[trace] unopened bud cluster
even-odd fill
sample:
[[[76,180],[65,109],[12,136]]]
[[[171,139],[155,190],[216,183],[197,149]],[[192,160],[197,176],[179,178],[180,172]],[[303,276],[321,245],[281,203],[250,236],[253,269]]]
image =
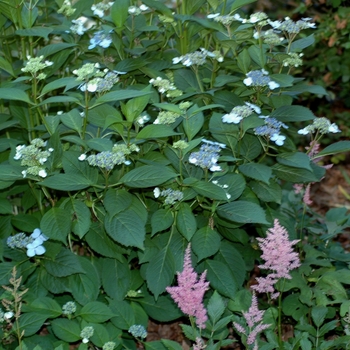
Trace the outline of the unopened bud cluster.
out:
[[[147,337],[147,332],[144,326],[140,325],[133,325],[129,328],[128,332],[134,336],[134,337],[144,339]]]
[[[112,170],[116,166],[114,165],[119,165],[123,164],[128,165],[132,163],[126,159],[126,156],[131,154],[133,152],[139,152],[139,147],[133,144],[128,146],[124,144],[115,144],[111,151],[104,151],[87,157],[86,154],[82,154],[79,158],[80,161],[87,160],[89,165],[98,167],[102,169],[106,169],[108,171]]]
[[[94,332],[94,328],[92,326],[88,326],[83,328],[80,334],[83,343],[87,343],[89,342],[89,338],[93,336]]]
[[[223,57],[219,51],[215,51],[211,52],[201,47],[200,51],[198,51],[191,53],[178,57],[173,58],[172,62],[175,64],[182,63],[183,65],[188,67],[194,65],[204,65],[206,62],[207,57],[213,58],[219,62],[223,62]]]
[[[157,187],[153,190],[155,198],[161,197],[165,197],[164,204],[168,205],[172,205],[176,203],[177,201],[181,201],[183,198],[183,194],[181,191],[177,190],[167,189],[162,191]]]
[[[65,315],[71,315],[76,312],[76,306],[75,302],[70,301],[68,302],[62,306],[62,313]]]
[[[64,0],[64,1],[61,7],[61,8],[56,12],[61,13],[68,17],[74,14],[76,10],[75,7],[74,9],[70,0]]]
[[[161,78],[162,77],[157,77],[156,79],[152,79],[149,81],[153,86],[157,87],[159,92],[163,94],[163,93],[167,93],[166,97],[173,97],[171,98],[177,97],[182,95],[183,93],[182,91],[177,89],[176,87],[170,80]]]
[[[48,150],[43,150],[47,143],[47,142],[39,138],[37,138],[32,140],[29,146],[24,145],[20,145],[16,147],[16,153],[14,157],[15,160],[21,160],[21,165],[29,167],[21,172],[24,178],[29,174],[35,176],[46,177],[47,173],[44,164],[53,151],[53,148],[49,148]]]

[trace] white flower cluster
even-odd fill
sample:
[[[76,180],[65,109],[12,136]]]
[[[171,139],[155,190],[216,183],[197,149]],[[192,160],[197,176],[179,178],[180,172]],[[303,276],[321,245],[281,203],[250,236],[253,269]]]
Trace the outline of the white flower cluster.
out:
[[[94,15],[98,16],[99,18],[103,18],[105,14],[105,12],[109,10],[114,3],[114,2],[100,2],[96,4],[94,4],[91,6],[91,10],[92,10]]]
[[[74,20],[72,20],[72,26],[70,27],[70,31],[74,34],[80,35],[80,36],[84,35],[85,32],[97,24],[95,22],[84,16],[82,16]]]
[[[177,201],[181,201],[183,198],[183,192],[182,192],[178,190],[167,189],[162,191],[157,187],[156,187],[153,192],[155,198],[164,197],[165,197],[164,204],[168,205],[172,205],[176,203]]]
[[[191,53],[178,57],[173,58],[172,60],[173,64],[177,64],[181,62],[183,65],[188,67],[194,65],[201,65],[205,64],[207,57],[213,58],[219,62],[223,62],[223,57],[219,51],[215,51],[211,52],[203,48],[200,48],[200,51],[198,51]]]
[[[24,145],[20,145],[16,147],[16,153],[14,157],[15,160],[21,160],[21,165],[29,167],[21,172],[24,178],[29,174],[35,176],[39,176],[44,178],[48,175],[44,166],[48,158],[54,150],[52,147],[47,150],[41,149],[46,146],[47,142],[41,139],[37,138],[32,140],[29,146]]]
[[[232,123],[237,124],[243,119],[251,115],[255,112],[255,113],[260,115],[261,111],[260,107],[254,104],[247,102],[245,102],[246,106],[238,106],[234,107],[230,113],[226,114],[222,117],[222,121],[225,123]]]
[[[149,7],[143,4],[138,7],[136,6],[130,6],[128,9],[128,13],[132,15],[136,15],[136,16],[141,14],[143,12],[148,10],[149,8]]]
[[[46,74],[42,73],[38,74],[37,75],[38,71],[42,70],[48,67],[53,65],[53,62],[46,60],[43,63],[44,57],[45,56],[33,57],[32,57],[28,55],[26,60],[28,60],[23,68],[21,68],[21,71],[30,73],[33,77],[36,77],[36,79],[41,80],[46,78]]]
[[[331,123],[327,118],[322,117],[320,118],[316,118],[314,119],[312,124],[298,131],[298,134],[305,135],[312,133],[318,132],[322,134],[333,133],[337,133],[342,131],[339,128],[335,123]]]

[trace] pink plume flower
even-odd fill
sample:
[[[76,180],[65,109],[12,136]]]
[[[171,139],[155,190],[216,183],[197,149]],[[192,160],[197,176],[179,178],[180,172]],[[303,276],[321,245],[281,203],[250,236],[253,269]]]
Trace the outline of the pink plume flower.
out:
[[[198,327],[204,329],[207,318],[207,313],[203,303],[203,298],[205,293],[209,288],[209,282],[205,282],[206,272],[205,270],[198,279],[198,274],[193,270],[191,259],[191,248],[189,244],[185,252],[183,272],[177,274],[177,278],[178,286],[166,288],[167,292],[171,295],[172,299],[176,302],[183,313],[196,318],[196,323]]]
[[[253,293],[251,306],[247,312],[243,312],[243,316],[249,329],[248,333],[245,328],[239,324],[233,321],[233,325],[239,333],[241,333],[247,336],[247,345],[255,344],[254,348],[258,349],[257,339],[257,335],[264,330],[270,327],[270,324],[265,324],[262,322],[264,313],[264,311],[258,309],[258,301],[255,293]]]
[[[276,218],[274,222],[274,227],[268,230],[266,238],[257,238],[260,247],[263,253],[261,256],[266,262],[258,267],[260,268],[272,271],[265,277],[260,277],[256,278],[258,284],[251,287],[255,291],[262,293],[266,292],[271,294],[271,298],[278,298],[279,293],[275,291],[274,286],[277,281],[282,278],[291,279],[290,271],[300,266],[300,260],[298,254],[293,251],[293,245],[300,241],[298,240],[289,241],[289,238],[287,230],[279,224],[279,222]]]

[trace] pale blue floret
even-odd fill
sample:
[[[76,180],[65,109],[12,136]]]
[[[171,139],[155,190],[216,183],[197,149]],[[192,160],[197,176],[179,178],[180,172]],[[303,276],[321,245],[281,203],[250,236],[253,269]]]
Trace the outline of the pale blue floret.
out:
[[[288,126],[282,122],[277,120],[276,118],[267,117],[263,120],[265,121],[265,125],[260,126],[254,129],[256,135],[268,137],[270,140],[276,143],[276,145],[281,146],[283,145],[286,138],[284,135],[280,135],[280,129],[283,128],[288,128]]]
[[[27,255],[28,257],[32,257],[36,255],[43,255],[46,251],[45,246],[44,248],[43,244],[48,238],[43,234],[39,228],[36,228],[33,232],[30,237],[34,240],[26,246],[27,250]]]
[[[104,31],[99,31],[93,34],[95,35],[90,39],[90,44],[88,48],[90,51],[90,49],[94,49],[95,47],[99,46],[103,48],[108,48],[112,42],[112,38],[111,38],[109,33],[105,33]]]

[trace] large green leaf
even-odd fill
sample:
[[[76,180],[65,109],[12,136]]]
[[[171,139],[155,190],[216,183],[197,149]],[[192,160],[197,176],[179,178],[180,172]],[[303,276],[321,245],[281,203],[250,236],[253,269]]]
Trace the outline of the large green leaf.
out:
[[[278,108],[270,114],[270,117],[273,117],[283,122],[295,122],[311,120],[315,118],[315,116],[311,111],[311,110],[305,107],[297,105],[292,105],[290,106],[282,106]]]
[[[328,146],[318,153],[314,158],[317,158],[321,156],[333,155],[339,153],[345,152],[349,152],[350,150],[350,141],[339,141]]]
[[[16,30],[16,34],[20,36],[28,36],[33,37],[37,36],[38,37],[42,37],[48,40],[48,36],[55,30],[53,28],[48,26],[44,27],[45,26],[41,26],[39,27],[34,27],[26,29],[22,29]]]
[[[71,110],[71,111],[60,116],[61,121],[64,125],[70,129],[77,131],[80,134],[83,124],[83,119],[77,109],[76,109]]]
[[[134,311],[129,302],[122,300],[110,300],[110,307],[112,311],[116,316],[112,318],[111,317],[111,322],[117,327],[120,329],[124,330],[128,330],[131,326],[135,324],[135,318]]]
[[[257,223],[268,224],[267,220],[266,222],[265,212],[260,206],[252,202],[244,201],[235,201],[219,206],[217,210],[218,215],[223,218],[233,222],[242,223]]]
[[[265,202],[270,202],[281,203],[282,195],[282,190],[280,185],[276,182],[272,180],[271,180],[269,184],[257,181],[252,181],[248,184],[253,191],[258,197],[261,200]]]
[[[96,100],[94,105],[90,108],[93,108],[101,104],[109,102],[114,102],[126,99],[133,98],[150,94],[151,92],[146,91],[132,90],[118,90],[116,91],[112,91],[105,94],[100,97]]]
[[[78,342],[76,341],[81,340],[81,336],[80,335],[81,329],[77,321],[75,320],[71,320],[64,318],[60,318],[52,321],[51,324],[53,332],[56,336],[58,338],[69,343]]]
[[[312,171],[312,169],[310,165],[310,159],[307,154],[300,152],[294,152],[292,153],[282,153],[277,156],[277,161],[281,164],[288,166],[304,169]]]
[[[120,181],[122,183],[129,187],[141,188],[154,187],[160,185],[169,180],[177,176],[170,168],[150,165],[144,165],[146,166],[139,167],[132,170],[128,173],[124,175]]]
[[[112,7],[111,8],[111,17],[117,29],[117,31],[121,30],[124,26],[124,24],[129,15],[128,12],[128,8],[130,4],[129,0],[120,0],[117,2],[113,3]]]
[[[50,259],[48,258],[43,260],[43,265],[47,271],[53,276],[58,277],[63,277],[71,275],[77,273],[85,273],[85,271],[81,265],[79,259],[76,255],[66,248],[62,248],[62,250],[55,257]]]
[[[198,109],[198,105],[194,105],[189,109],[184,117],[183,122],[182,124],[187,137],[189,141],[191,141],[201,129],[204,123],[204,116],[202,112],[200,111],[192,115],[190,115],[191,111]]]
[[[176,135],[180,135],[181,134],[176,132],[170,127],[171,126],[159,124],[161,125],[153,124],[145,126],[137,135],[136,138],[141,139],[155,139],[167,137]]]
[[[145,233],[145,225],[143,221],[134,211],[128,210],[129,211],[122,212],[112,216],[108,213],[105,217],[105,227],[108,234],[116,241],[125,246],[130,246],[137,247],[143,249],[144,245]]]
[[[173,214],[171,210],[162,208],[153,213],[151,220],[152,232],[152,236],[156,233],[167,229],[173,224],[174,218]]]
[[[15,74],[14,74],[12,65],[4,58],[2,57],[0,57],[0,69],[2,69],[14,77],[15,77]]]
[[[84,176],[79,175],[67,174],[57,174],[47,178],[39,183],[41,185],[50,188],[63,191],[75,191],[83,189],[89,187],[93,185],[92,181]]]
[[[40,223],[40,227],[42,231],[47,236],[52,239],[60,241],[66,244],[67,242],[67,237],[70,232],[71,222],[70,217],[67,221],[67,211],[61,208],[54,207],[47,211],[44,215]]]
[[[318,177],[316,177],[314,173],[305,169],[295,168],[297,167],[292,167],[281,164],[275,164],[272,168],[273,171],[277,177],[283,180],[288,181],[294,183],[302,183],[306,182],[306,183],[319,181]]]
[[[39,298],[34,300],[28,307],[29,311],[33,313],[41,314],[46,316],[46,318],[55,318],[61,315],[62,315],[62,307],[53,299],[49,297],[41,297]]]
[[[83,306],[83,308],[79,311],[78,315],[82,317],[85,321],[89,322],[102,323],[114,316],[109,307],[101,302],[97,301],[92,301]]]
[[[22,90],[17,88],[0,88],[0,99],[9,100],[17,100],[25,102],[29,104],[34,104],[30,99],[26,93]]]
[[[227,201],[227,194],[225,190],[219,186],[211,182],[199,181],[197,181],[191,186],[199,195],[204,196],[213,200]]]
[[[117,260],[115,259],[102,259],[102,270],[101,274],[102,280],[102,284],[105,291],[109,297],[115,300],[124,300],[126,294],[130,288],[131,280],[131,274],[129,264],[125,258]]]
[[[88,231],[91,225],[91,213],[89,209],[86,204],[79,200],[73,198],[67,202],[64,206],[64,210],[66,211],[66,218],[67,216],[67,212],[71,214],[72,218],[72,230],[79,238],[83,238]]]
[[[119,189],[121,190],[110,189],[106,192],[103,203],[105,208],[110,215],[113,216],[127,209],[132,203],[133,197],[130,193],[125,190]]]
[[[181,203],[176,218],[176,226],[178,230],[187,240],[189,242],[196,231],[197,227],[196,219],[190,207],[187,203]]]
[[[147,266],[146,275],[147,284],[148,288],[154,295],[156,300],[160,294],[164,292],[166,287],[171,285],[175,272],[175,263],[173,255],[168,245],[167,245],[157,253]]]
[[[194,252],[197,256],[199,261],[210,256],[214,255],[218,250],[220,246],[220,235],[216,231],[212,229],[208,226],[204,226],[196,232],[192,238],[191,242],[191,246]]]
[[[272,171],[270,167],[263,164],[257,163],[246,163],[248,164],[243,164],[238,167],[239,171],[248,177],[261,181],[267,184],[268,184],[270,179],[272,175]]]
[[[21,314],[21,316],[19,319],[19,328],[15,322],[12,330],[19,333],[20,335],[23,331],[26,335],[26,336],[30,336],[38,332],[42,327],[47,317],[46,315],[40,313],[36,313],[32,312],[34,313],[27,313]]]
[[[229,298],[233,298],[238,287],[238,284],[230,270],[228,266],[222,262],[208,259],[204,262],[204,267],[207,271],[206,279],[211,282],[210,283],[213,289],[217,290],[221,294]]]
[[[67,85],[74,87],[72,86],[77,86],[81,84],[81,81],[77,81],[76,78],[72,77],[64,77],[66,78],[61,78],[53,81],[44,86],[44,87],[41,92],[41,96],[51,91],[64,87],[69,86]],[[58,45],[60,44],[55,44],[55,46]]]

